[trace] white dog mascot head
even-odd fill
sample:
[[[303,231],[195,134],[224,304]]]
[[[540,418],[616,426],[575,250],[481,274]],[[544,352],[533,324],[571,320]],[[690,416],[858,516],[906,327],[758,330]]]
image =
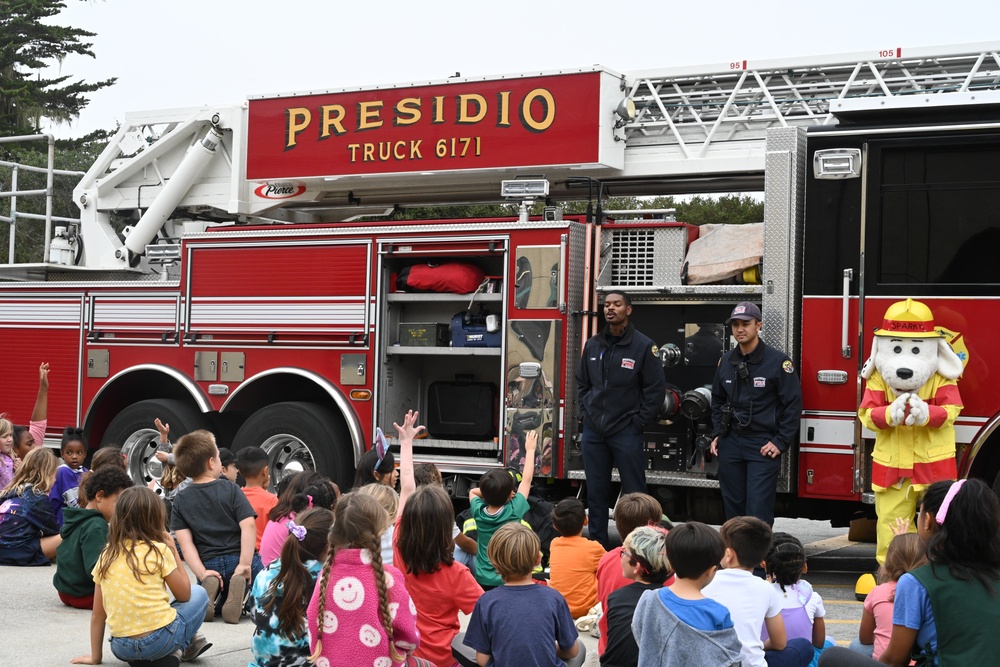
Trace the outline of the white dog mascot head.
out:
[[[874,332],[871,355],[862,368],[862,376],[868,380],[876,368],[885,381],[896,393],[915,392],[937,373],[949,379],[956,380],[963,374],[963,364],[961,358],[956,354],[945,338],[943,332],[935,328],[931,311],[925,304],[909,299],[892,304],[886,311],[882,327]]]

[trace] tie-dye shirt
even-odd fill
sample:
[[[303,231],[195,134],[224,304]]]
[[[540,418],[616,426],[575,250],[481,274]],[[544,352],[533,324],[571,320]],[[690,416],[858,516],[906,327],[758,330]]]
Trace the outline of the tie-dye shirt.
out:
[[[274,601],[270,611],[264,611],[272,598],[269,589],[281,570],[281,562],[279,558],[271,562],[269,566],[260,572],[253,583],[252,592],[254,603],[252,615],[256,627],[251,642],[253,657],[249,667],[306,667],[312,664],[309,660],[310,652],[308,630],[304,628],[302,633],[296,636],[284,636],[278,633],[278,612],[282,605],[283,589],[280,585],[273,597]],[[322,562],[310,560],[305,563],[311,581],[305,584],[303,598],[299,603],[303,609],[308,605],[317,579],[322,569]]]

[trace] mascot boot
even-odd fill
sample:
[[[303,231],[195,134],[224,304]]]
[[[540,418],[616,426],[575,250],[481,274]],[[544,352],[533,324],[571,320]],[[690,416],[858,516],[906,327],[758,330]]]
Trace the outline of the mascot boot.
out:
[[[876,434],[872,466],[872,480],[877,518],[877,561],[882,564],[897,520],[913,522],[919,493],[933,482],[957,478],[954,423],[963,406],[956,382],[963,372],[963,361],[948,343],[948,338],[959,338],[952,331],[935,326],[931,311],[925,304],[909,299],[892,304],[887,310],[881,327],[874,332],[871,355],[861,369],[866,386],[858,414],[862,424]]]

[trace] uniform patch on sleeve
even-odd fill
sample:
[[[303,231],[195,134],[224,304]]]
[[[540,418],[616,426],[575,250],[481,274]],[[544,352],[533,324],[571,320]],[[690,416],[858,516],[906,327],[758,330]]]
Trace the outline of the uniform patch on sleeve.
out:
[[[790,360],[785,360],[782,364],[782,368],[784,372],[790,374],[794,372],[794,366]]]
[[[651,346],[651,352],[654,357],[658,357],[659,348],[655,344]]]

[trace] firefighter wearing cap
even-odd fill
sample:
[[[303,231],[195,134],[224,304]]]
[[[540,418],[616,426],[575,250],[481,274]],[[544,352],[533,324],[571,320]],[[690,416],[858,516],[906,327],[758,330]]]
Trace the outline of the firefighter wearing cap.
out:
[[[761,311],[754,303],[742,302],[735,307],[726,323],[738,345],[723,356],[716,371],[712,389],[712,417],[715,436],[710,451],[718,456],[718,474],[726,518],[751,515],[773,525],[775,495],[781,455],[794,441],[798,433],[802,405],[801,388],[794,366],[788,356],[760,341]]]
[[[956,381],[962,374],[963,362],[947,342],[945,329],[935,327],[930,309],[923,303],[909,299],[892,304],[887,310],[881,327],[874,332],[871,355],[862,368],[866,386],[858,414],[862,424],[876,434],[872,467],[872,481],[877,518],[877,561],[883,564],[889,543],[893,537],[893,524],[897,518],[910,520],[915,516],[918,493],[934,482],[956,478],[954,422],[963,407]]]
[[[726,323],[738,345],[724,355],[719,363],[712,386],[712,424],[715,435],[710,451],[719,456],[719,484],[727,520],[737,516],[754,516],[770,524],[774,524],[774,498],[777,487],[782,453],[796,440],[802,411],[802,389],[790,359],[760,339],[761,318],[760,307],[746,301],[736,305]]]

